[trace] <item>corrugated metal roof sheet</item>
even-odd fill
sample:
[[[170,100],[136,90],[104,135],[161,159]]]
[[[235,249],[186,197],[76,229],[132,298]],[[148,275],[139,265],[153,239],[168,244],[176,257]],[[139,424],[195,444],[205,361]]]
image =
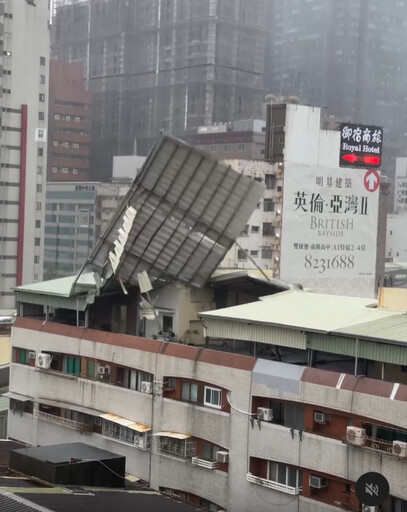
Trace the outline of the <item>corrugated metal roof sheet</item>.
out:
[[[163,432],[159,432],[152,435],[157,436],[158,436],[174,438],[183,440],[184,439],[188,439],[192,437],[190,434],[179,433],[166,431],[161,431]]]
[[[121,278],[126,285],[137,285],[137,273],[147,271],[151,280],[166,282],[176,280],[195,286],[202,286],[211,275],[241,232],[264,190],[264,186],[256,181],[234,171],[231,167],[180,141],[169,137],[164,137],[154,147],[99,243],[89,259],[90,267],[107,279],[115,276]]]
[[[12,495],[0,489],[0,511],[9,512],[51,512],[51,510],[35,504],[18,496]]]
[[[127,419],[111,413],[104,413],[99,416],[104,419],[121,425],[136,431],[139,432],[146,432],[151,430],[151,428],[145,425],[140,424],[131,420]]]
[[[395,314],[394,311],[390,311],[391,314],[386,317],[371,320],[371,321],[358,324],[347,327],[339,328],[335,330],[336,333],[355,337],[380,340],[393,341],[407,343],[407,314]]]
[[[236,324],[240,322],[255,324],[271,325],[318,332],[327,332],[396,315],[394,311],[386,310],[380,310],[374,307],[367,307],[377,303],[371,299],[338,296],[295,290],[290,290],[267,297],[262,297],[260,301],[213,311],[203,312],[198,315],[204,319],[210,318],[215,319],[227,320]]]

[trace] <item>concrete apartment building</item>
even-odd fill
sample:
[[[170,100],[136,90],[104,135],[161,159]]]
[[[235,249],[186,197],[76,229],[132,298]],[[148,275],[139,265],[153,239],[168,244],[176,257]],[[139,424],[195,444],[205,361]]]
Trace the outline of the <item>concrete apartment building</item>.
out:
[[[48,182],[46,192],[45,238],[44,243],[44,278],[48,279],[72,275],[80,270],[85,261],[109,223],[131,185],[118,183],[72,182],[60,183]]]
[[[258,119],[248,119],[216,125],[199,127],[196,134],[189,135],[184,137],[185,141],[201,150],[211,153],[215,158],[226,159],[264,160],[265,136],[265,121]]]
[[[108,181],[111,176],[112,155],[135,155],[134,146],[137,139],[137,154],[146,155],[161,132],[182,138],[187,134],[195,133],[198,127],[261,116],[261,106],[264,95],[263,82],[266,17],[264,0],[247,1],[243,0],[191,0],[187,1],[139,0],[120,2],[113,0],[101,2],[76,0],[56,4],[56,14],[53,20],[53,57],[59,60],[82,63],[93,105],[91,161],[93,180]]]
[[[43,253],[43,229],[47,152],[47,142],[49,50],[49,13],[48,2],[34,2],[6,0],[0,4],[0,15],[2,52],[1,61],[2,72],[1,77],[0,98],[2,113],[1,117],[0,210],[0,309],[6,309],[15,307],[15,299],[12,287],[42,279]]]
[[[20,288],[17,292],[20,312],[13,329],[10,397],[9,437],[34,446],[79,441],[126,456],[126,472],[148,482],[151,487],[209,510],[229,510],[234,512],[269,511],[271,505],[293,512],[360,511],[360,505],[355,495],[355,482],[365,471],[381,472],[390,482],[390,498],[380,507],[383,512],[403,511],[407,504],[405,489],[407,445],[406,402],[407,384],[404,369],[407,362],[405,301],[395,310],[400,297],[382,295],[378,306],[370,299],[344,298],[293,290],[267,297],[258,302],[201,313],[205,336],[196,347],[63,324],[68,320],[70,307],[75,318],[78,301],[86,300],[86,280],[79,280],[76,292],[69,297],[54,285],[46,291],[45,283]],[[55,314],[47,318],[40,314],[39,302]],[[97,315],[97,301],[90,316]]]
[[[91,101],[89,92],[84,88],[84,79],[82,67],[75,63],[65,63],[51,60],[50,65],[48,140],[48,156],[47,177],[48,181],[89,181],[90,161],[90,138],[91,114],[90,105]]]

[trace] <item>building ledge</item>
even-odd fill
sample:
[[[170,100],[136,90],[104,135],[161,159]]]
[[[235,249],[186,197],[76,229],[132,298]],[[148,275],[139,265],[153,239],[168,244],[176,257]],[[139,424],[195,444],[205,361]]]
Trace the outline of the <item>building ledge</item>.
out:
[[[299,495],[301,491],[301,488],[292,487],[273,481],[268,480],[254,475],[248,472],[246,478],[249,482],[282,492],[292,495]]]

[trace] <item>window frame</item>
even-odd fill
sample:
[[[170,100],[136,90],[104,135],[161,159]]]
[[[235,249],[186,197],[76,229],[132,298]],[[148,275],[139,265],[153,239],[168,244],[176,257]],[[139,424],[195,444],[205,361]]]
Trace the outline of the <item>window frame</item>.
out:
[[[203,400],[204,406],[210,407],[212,408],[221,409],[222,407],[222,389],[213,387],[211,386],[204,386],[204,393]],[[216,404],[215,402],[214,404],[213,397],[215,393],[219,395],[219,399]],[[210,393],[210,398],[208,402],[207,398],[207,394],[208,390]]]

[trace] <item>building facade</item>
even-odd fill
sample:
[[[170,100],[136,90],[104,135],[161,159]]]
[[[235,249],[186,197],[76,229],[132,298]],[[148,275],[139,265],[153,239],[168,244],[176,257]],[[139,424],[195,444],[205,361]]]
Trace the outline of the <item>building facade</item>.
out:
[[[407,361],[407,351],[396,341],[406,335],[405,300],[399,312],[385,308],[384,300],[377,309],[371,307],[372,300],[326,296],[298,291],[288,291],[252,304],[201,313],[207,345],[214,348],[222,342],[222,350],[195,347],[62,324],[55,317],[40,317],[38,307],[30,304],[34,296],[20,290],[18,297],[24,316],[17,318],[12,335],[9,436],[32,446],[80,441],[126,456],[126,471],[148,483],[153,488],[213,511],[229,510],[234,512],[269,511],[271,506],[294,512],[359,511],[360,505],[355,494],[355,484],[360,475],[370,470],[382,473],[390,483],[391,497],[380,507],[384,512],[403,511],[407,504],[405,491],[407,446],[407,381],[403,369]],[[245,347],[247,352],[257,351],[257,357],[232,353]],[[47,301],[57,303],[55,297],[48,297]]]
[[[91,124],[90,113],[90,94],[84,87],[84,79],[81,65],[74,63],[64,63],[56,61],[50,61],[50,86],[48,136],[48,154],[47,177],[48,181],[88,181],[90,168],[90,128]]]
[[[241,160],[224,160],[235,170],[265,185],[266,189],[262,198],[253,212],[236,244],[230,249],[219,267],[234,268],[257,268],[272,270],[274,277],[278,278],[280,274],[280,255],[283,195],[283,165],[261,161]]]
[[[200,149],[210,153],[216,158],[225,159],[264,160],[265,133],[265,121],[258,119],[251,119],[210,126],[203,126],[198,128],[197,134],[193,134],[185,137],[186,142]]]
[[[265,0],[255,0],[249,4],[242,0],[192,0],[188,1],[140,0],[129,2],[94,2],[85,0],[81,2],[66,2],[57,7],[53,25],[53,56],[59,60],[82,63],[91,94],[95,114],[92,123],[92,146],[91,153],[92,179],[107,181],[111,174],[112,155],[147,154],[156,138],[163,132],[179,137],[196,132],[198,126],[260,116],[264,93],[263,86],[265,31]]]
[[[43,228],[47,151],[47,119],[49,52],[49,8],[47,2],[35,3],[6,1],[0,3],[0,12],[2,55],[1,95],[0,100],[2,111],[1,121],[0,216],[0,309],[13,308],[15,304],[15,297],[11,288],[17,285],[42,279]]]
[[[47,183],[45,226],[44,255],[44,277],[48,279],[71,275],[79,271],[111,219],[127,191],[130,185],[122,184],[106,184],[91,182],[81,182],[53,183]]]

